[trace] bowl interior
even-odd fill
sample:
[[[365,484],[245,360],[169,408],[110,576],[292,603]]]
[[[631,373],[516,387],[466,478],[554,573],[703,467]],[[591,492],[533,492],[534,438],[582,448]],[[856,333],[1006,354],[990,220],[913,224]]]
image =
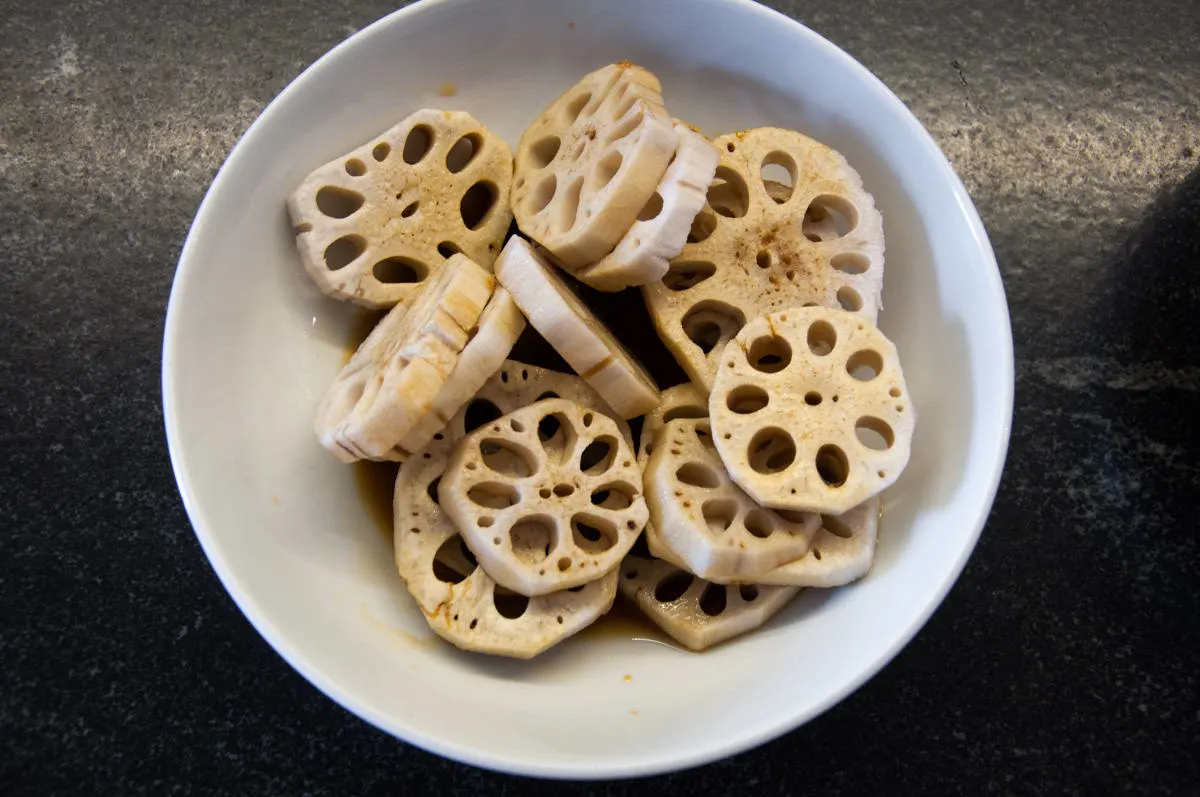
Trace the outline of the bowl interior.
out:
[[[973,208],[942,155],[906,109],[864,69],[816,35],[767,9],[739,0],[492,3],[484,0],[430,0],[393,15],[353,37],[309,69],[270,106],[237,147],[210,190],[185,248],[171,299],[164,352],[164,397],[172,458],[191,519],[216,571],[250,620],[291,664],[335,700],[376,725],[425,748],[477,765],[532,774],[586,777],[643,774],[688,766],[745,749],[811,718],[867,679],[906,642],[940,601],[972,549],[994,494],[1007,441],[1012,391],[1011,342],[1003,294],[989,245]],[[888,246],[882,327],[898,346],[919,420],[909,469],[888,494],[874,570],[848,589],[807,592],[757,633],[697,656],[631,633],[586,633],[532,662],[513,662],[463,654],[432,636],[392,567],[391,542],[361,498],[354,473],[321,450],[310,428],[315,406],[345,357],[356,311],[321,296],[302,273],[282,200],[312,168],[358,145],[420,107],[465,108],[514,145],[522,129],[549,101],[586,72],[621,58],[643,64],[660,75],[670,111],[714,135],[760,125],[793,127],[841,150],[862,175],[883,213]]]

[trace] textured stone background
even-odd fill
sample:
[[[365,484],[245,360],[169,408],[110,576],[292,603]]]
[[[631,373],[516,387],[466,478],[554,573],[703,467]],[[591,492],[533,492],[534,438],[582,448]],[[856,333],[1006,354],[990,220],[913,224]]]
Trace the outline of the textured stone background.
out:
[[[1200,750],[1200,564],[1192,505],[1200,495],[1200,3],[953,0],[900,2],[778,3],[857,57],[894,89],[928,127],[961,173],[993,238],[1011,305],[1017,356],[1017,407],[1008,469],[986,532],[959,583],[924,630],[881,675],[811,725],[741,757],[657,781],[594,787],[595,793],[846,792],[1196,793]],[[378,733],[316,692],[270,650],[225,595],[189,530],[168,465],[159,404],[159,352],[164,310],[177,255],[203,191],[238,136],[285,83],[331,46],[394,7],[378,0],[193,0],[183,4],[141,0],[0,2],[0,658],[0,793],[95,793],[504,793],[520,782],[448,763]]]

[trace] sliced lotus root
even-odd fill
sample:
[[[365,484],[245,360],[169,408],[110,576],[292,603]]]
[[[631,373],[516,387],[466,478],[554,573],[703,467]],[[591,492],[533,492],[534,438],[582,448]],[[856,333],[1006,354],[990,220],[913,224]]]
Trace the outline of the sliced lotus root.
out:
[[[799,591],[798,587],[745,584],[737,585],[720,585],[699,578],[666,561],[630,556],[622,563],[619,588],[623,595],[634,603],[655,624],[674,639],[692,650],[702,650],[758,628],[787,604]]]
[[[624,61],[589,74],[552,103],[523,133],[516,151],[511,204],[520,229],[556,256],[569,270],[590,265],[608,254],[632,225],[657,188],[678,141],[662,102],[660,82],[652,73]]]
[[[708,414],[708,394],[693,383],[685,383],[669,388],[662,392],[660,404],[643,418],[638,455],[638,464],[644,468],[653,450],[655,437],[665,424],[676,419],[685,419],[706,418]]]
[[[659,280],[667,273],[670,259],[679,255],[685,243],[694,219],[705,203],[706,194],[719,160],[719,152],[709,140],[683,123],[676,123],[675,130],[679,144],[660,184],[612,252],[596,263],[573,272],[578,279],[596,289],[610,292]]]
[[[403,460],[409,453],[397,444],[431,409],[444,382],[455,367],[458,358],[494,287],[494,277],[463,255],[455,255],[445,267],[422,285],[419,293],[408,304],[395,306],[375,327],[336,378],[318,408],[314,426],[321,443],[343,462],[366,458]]]
[[[470,433],[458,443],[439,485],[439,503],[454,521],[483,568],[498,583],[522,595],[537,596],[585,584],[614,570],[640,534],[648,516],[632,448],[611,418],[566,399],[548,399],[511,413]]]
[[[688,571],[704,579],[722,582],[751,582],[764,572],[804,556],[821,522],[816,513],[769,510],[758,505],[731,482],[714,448],[708,419],[676,419],[666,424],[659,433],[643,476],[651,523],[660,541],[673,552]]]
[[[710,416],[716,444],[731,478],[758,502],[766,506],[833,514],[849,511],[895,482],[908,461],[915,417],[895,347],[871,322],[845,311],[819,307],[789,309],[750,321],[725,349],[710,398]]]
[[[628,428],[590,387],[579,378],[508,360],[484,385],[472,400],[460,409],[427,447],[404,464],[403,477],[397,479],[394,500],[394,548],[397,568],[433,630],[448,641],[467,650],[529,658],[582,629],[609,610],[615,591],[615,572],[574,590],[528,599],[496,586],[461,539],[456,525],[437,503],[438,486],[456,442],[476,428],[540,399],[560,396],[611,417],[627,437]]]
[[[550,264],[522,238],[514,236],[506,244],[495,264],[496,275],[533,326],[578,374],[582,376],[624,418],[636,417],[654,408],[659,403],[659,392],[652,378],[592,312],[561,279]]]
[[[468,113],[427,109],[416,112],[396,126],[357,149],[318,168],[292,193],[287,202],[303,266],[325,294],[379,309],[407,301],[428,277],[440,270],[453,253],[461,252],[487,268],[494,261],[512,218],[509,201],[513,159],[509,147]]]
[[[762,584],[788,585],[802,587],[834,587],[849,583],[865,575],[872,565],[876,541],[881,499],[877,496],[840,515],[822,515],[821,527],[804,557],[763,574],[757,581]]]
[[[430,411],[400,440],[400,447],[407,451],[417,451],[426,446],[459,409],[469,401],[492,375],[497,372],[526,326],[524,317],[504,287],[497,287],[475,326],[472,330],[453,370],[439,391]]]
[[[760,128],[715,139],[723,158],[708,192],[708,205],[696,216],[688,242],[661,281],[643,287],[644,298],[661,337],[693,381],[711,389],[720,350],[748,319],[786,308],[811,304],[846,309],[874,322],[880,309],[884,261],[884,241],[881,217],[858,175],[839,153],[797,132],[773,128]]]

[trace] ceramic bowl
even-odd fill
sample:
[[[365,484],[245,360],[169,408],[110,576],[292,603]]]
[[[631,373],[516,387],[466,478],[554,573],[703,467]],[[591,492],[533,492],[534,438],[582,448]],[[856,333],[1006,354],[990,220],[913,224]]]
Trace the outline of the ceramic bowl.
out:
[[[1011,336],[1002,284],[983,226],[964,188],[930,136],[890,91],[844,52],[793,20],[745,0],[522,0],[424,0],[355,34],[305,71],[270,104],[236,146],[206,194],[183,250],[169,303],[163,354],[164,413],[171,458],[186,509],[212,566],[245,615],[279,654],[323,693],[378,728],[435,753],[482,767],[540,776],[598,778],[643,775],[694,766],[753,747],[815,718],[882,668],[919,629],[955,582],[983,527],[1001,474],[1009,434],[1013,387]],[[541,109],[586,72],[622,58],[644,65],[660,76],[669,110],[714,135],[767,124],[797,129],[841,151],[860,173],[883,213],[887,251],[882,328],[898,346],[918,421],[910,466],[887,494],[876,560],[868,577],[844,589],[806,591],[761,630],[702,654],[685,653],[652,634],[589,631],[528,663],[461,653],[431,634],[393,567],[390,535],[363,496],[357,469],[340,464],[317,445],[311,422],[316,404],[347,355],[357,311],[319,295],[299,264],[283,200],[307,173],[425,106],[468,110],[512,144]]]

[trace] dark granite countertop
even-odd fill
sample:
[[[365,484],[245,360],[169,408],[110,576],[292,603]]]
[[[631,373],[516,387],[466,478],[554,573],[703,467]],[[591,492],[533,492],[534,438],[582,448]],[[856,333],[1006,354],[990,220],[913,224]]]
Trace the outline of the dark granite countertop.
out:
[[[913,2],[778,3],[861,60],[909,104],[958,168],[991,234],[1009,296],[1016,346],[1016,413],[1007,471],[983,539],[945,604],[895,661],[857,693],[803,729],[732,760],[656,781],[589,787],[596,793],[978,793],[1196,793],[1200,786],[1200,560],[1187,506],[1200,496],[1200,4],[1162,0],[1097,2],[950,0]],[[288,80],[338,41],[392,9],[390,2],[295,0],[48,0],[39,4],[0,0],[0,653],[0,794],[281,794],[504,793],[520,781],[453,764],[396,741],[348,714],[302,680],[266,645],[225,594],[200,550],[180,503],[167,458],[160,407],[159,354],[165,304],[180,247],[205,188],[239,135]]]

